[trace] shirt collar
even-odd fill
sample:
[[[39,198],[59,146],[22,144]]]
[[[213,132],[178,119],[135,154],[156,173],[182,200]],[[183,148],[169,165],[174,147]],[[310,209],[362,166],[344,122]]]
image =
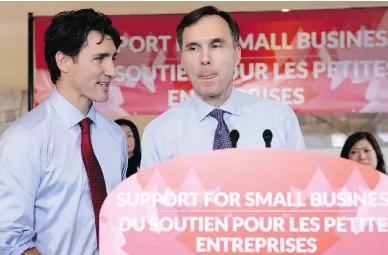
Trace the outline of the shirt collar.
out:
[[[50,103],[53,107],[68,129],[72,128],[73,127],[79,123],[79,122],[87,117],[91,119],[94,124],[96,124],[96,111],[93,105],[91,107],[86,117],[81,111],[80,111],[61,95],[55,87],[54,87],[48,99]]]
[[[203,120],[215,107],[209,104],[204,101],[195,93],[194,92],[192,97],[193,103],[193,109],[195,113],[196,119],[199,122]],[[223,110],[231,114],[236,115],[241,115],[241,105],[238,101],[238,100],[235,88],[233,88],[231,93],[229,97],[224,103],[224,104],[219,107],[218,108]]]

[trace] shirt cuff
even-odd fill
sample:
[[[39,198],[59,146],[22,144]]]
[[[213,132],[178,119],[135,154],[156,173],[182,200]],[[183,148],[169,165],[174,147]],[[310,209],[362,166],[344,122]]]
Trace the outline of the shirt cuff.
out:
[[[36,248],[36,246],[34,242],[33,241],[29,241],[25,243],[20,246],[15,248],[10,254],[11,255],[23,255],[25,251],[29,249]],[[4,254],[8,254],[7,252]]]

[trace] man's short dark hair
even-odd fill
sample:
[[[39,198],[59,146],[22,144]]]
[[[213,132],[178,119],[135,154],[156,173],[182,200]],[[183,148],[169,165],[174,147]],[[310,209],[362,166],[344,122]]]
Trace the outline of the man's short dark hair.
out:
[[[195,10],[184,16],[180,23],[177,27],[176,31],[176,35],[177,39],[180,49],[182,49],[182,41],[183,41],[182,37],[184,29],[194,24],[199,21],[202,17],[206,16],[217,15],[224,19],[228,24],[232,34],[234,44],[237,45],[239,44],[240,31],[237,22],[226,12],[222,11],[217,8],[213,6],[206,6]]]
[[[62,52],[75,60],[82,48],[86,46],[88,34],[92,31],[100,32],[103,36],[99,44],[104,40],[104,36],[107,35],[111,37],[117,49],[121,45],[120,33],[114,28],[110,19],[105,15],[92,9],[81,9],[81,10],[61,12],[54,16],[48,28],[46,29],[44,37],[45,45],[44,51],[46,63],[53,83],[55,84],[60,77],[61,74],[56,62],[55,56],[58,51]]]

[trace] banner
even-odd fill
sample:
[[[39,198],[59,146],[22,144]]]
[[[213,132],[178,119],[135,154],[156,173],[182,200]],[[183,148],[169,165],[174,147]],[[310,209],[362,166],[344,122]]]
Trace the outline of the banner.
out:
[[[106,198],[100,213],[100,255],[123,255],[166,254],[170,255],[221,254],[277,254],[342,255],[360,254],[388,255],[388,176],[354,161],[306,151],[271,149],[228,149],[176,158],[143,170],[127,179],[116,187]]]
[[[368,9],[356,9],[278,12],[231,13],[239,25],[241,32],[242,62],[235,70],[234,79],[235,87],[244,92],[257,96],[281,101],[289,105],[298,113],[321,113],[388,112],[388,8],[372,8]],[[119,50],[117,61],[117,76],[111,84],[111,96],[109,102],[96,105],[104,113],[114,115],[157,115],[186,99],[193,93],[191,84],[180,63],[180,54],[176,41],[175,30],[183,15],[122,15],[110,17],[122,35],[123,42]],[[36,59],[35,82],[35,106],[47,97],[52,87],[44,59],[44,32],[52,17],[35,17],[35,45]]]

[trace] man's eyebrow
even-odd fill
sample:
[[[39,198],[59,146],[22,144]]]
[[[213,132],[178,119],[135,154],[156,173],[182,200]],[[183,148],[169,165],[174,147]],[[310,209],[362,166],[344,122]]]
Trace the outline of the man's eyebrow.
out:
[[[117,56],[117,52],[116,52],[112,55],[111,53],[105,52],[104,53],[100,53],[94,54],[94,57],[105,58],[110,56],[115,57]]]
[[[216,38],[211,38],[213,39],[209,40],[209,43],[210,45],[216,43],[224,43],[226,42],[225,39],[223,39],[218,37]],[[188,48],[192,46],[199,46],[201,45],[197,42],[194,41],[186,43],[185,48]]]
[[[211,40],[210,43],[210,44],[217,43],[225,43],[225,40],[221,38],[215,38]]]

